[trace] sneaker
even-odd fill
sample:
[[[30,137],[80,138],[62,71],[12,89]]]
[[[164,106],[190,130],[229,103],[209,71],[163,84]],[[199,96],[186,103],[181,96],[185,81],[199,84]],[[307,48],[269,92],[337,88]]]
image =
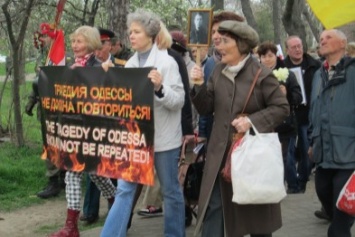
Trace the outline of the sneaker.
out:
[[[146,206],[148,207],[140,210],[139,210],[137,214],[141,216],[148,217],[154,217],[161,216],[163,215],[163,211],[162,208],[157,208],[153,206]]]

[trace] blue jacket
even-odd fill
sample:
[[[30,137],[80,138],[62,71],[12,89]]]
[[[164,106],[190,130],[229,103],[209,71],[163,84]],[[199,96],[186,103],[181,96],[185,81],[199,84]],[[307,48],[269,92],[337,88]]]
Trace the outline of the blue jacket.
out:
[[[335,67],[335,72],[332,79],[328,81],[328,72],[323,66],[315,73],[312,87],[310,111],[309,117],[310,121],[310,140],[313,150],[313,159],[317,166],[324,168],[343,169],[355,169],[355,59],[344,57],[340,61]]]

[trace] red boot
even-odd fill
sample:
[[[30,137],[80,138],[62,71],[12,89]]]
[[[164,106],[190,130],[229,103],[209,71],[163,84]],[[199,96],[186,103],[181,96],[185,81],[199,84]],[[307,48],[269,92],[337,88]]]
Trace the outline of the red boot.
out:
[[[65,225],[62,229],[57,232],[50,235],[48,236],[51,237],[79,237],[80,235],[78,228],[78,220],[80,211],[68,209],[67,212],[67,217]]]

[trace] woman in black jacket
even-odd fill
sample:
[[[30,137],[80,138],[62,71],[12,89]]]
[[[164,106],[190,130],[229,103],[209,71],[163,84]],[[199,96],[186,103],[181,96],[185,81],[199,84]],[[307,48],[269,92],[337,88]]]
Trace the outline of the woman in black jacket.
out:
[[[282,145],[282,150],[285,167],[285,178],[288,184],[297,183],[289,179],[293,177],[287,175],[290,171],[290,169],[296,169],[294,162],[290,165],[291,159],[287,159],[288,149],[290,143],[290,139],[295,139],[297,132],[296,126],[297,126],[294,110],[295,106],[301,104],[302,100],[302,96],[300,87],[295,76],[293,72],[286,68],[283,62],[277,55],[277,47],[274,43],[270,42],[263,42],[258,48],[257,52],[259,56],[261,63],[272,70],[278,79],[280,83],[280,88],[286,95],[288,101],[290,105],[290,115],[274,130],[278,133],[280,141]],[[289,185],[287,190],[297,190],[297,187],[292,187]]]

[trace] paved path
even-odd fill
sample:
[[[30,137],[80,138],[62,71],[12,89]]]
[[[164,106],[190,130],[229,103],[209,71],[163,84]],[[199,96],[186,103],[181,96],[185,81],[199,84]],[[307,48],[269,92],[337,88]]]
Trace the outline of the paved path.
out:
[[[274,233],[272,237],[326,237],[327,235],[328,222],[319,219],[314,216],[314,211],[320,208],[320,205],[314,189],[314,177],[312,176],[305,194],[296,194],[288,195],[282,202],[282,207],[283,227]],[[134,214],[132,226],[128,233],[127,237],[163,237],[163,217],[147,218],[143,218]],[[96,228],[81,233],[81,237],[98,237],[100,234],[101,228]],[[186,237],[193,237],[194,228],[196,227],[194,221],[192,226],[186,228]],[[352,235],[355,236],[355,229],[353,226],[352,231]]]

